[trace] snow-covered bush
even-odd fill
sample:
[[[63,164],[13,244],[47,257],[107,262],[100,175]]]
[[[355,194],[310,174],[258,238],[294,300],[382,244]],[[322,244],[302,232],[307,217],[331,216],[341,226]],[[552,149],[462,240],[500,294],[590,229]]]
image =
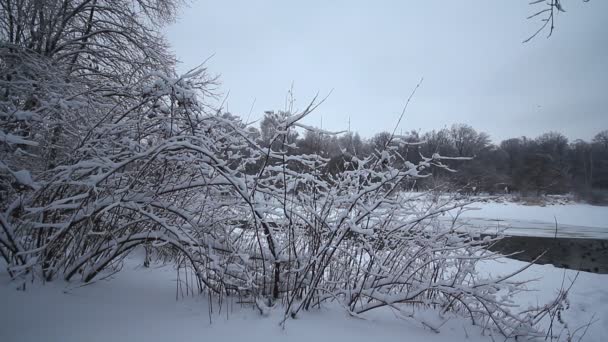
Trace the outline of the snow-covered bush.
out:
[[[60,164],[51,169],[12,172],[16,182],[2,204],[0,243],[2,253],[14,277],[81,279],[87,283],[118,264],[135,247],[144,245],[152,254],[192,268],[199,289],[220,297],[234,295],[248,298],[260,308],[282,301],[286,317],[295,317],[299,312],[328,301],[338,301],[354,316],[386,305],[405,312],[412,306],[429,306],[468,315],[474,322],[500,331],[507,336],[532,334],[538,319],[531,313],[549,309],[538,308],[522,313],[515,312],[509,297],[523,289],[523,284],[506,278],[486,279],[476,273],[475,266],[480,261],[500,257],[484,248],[495,240],[456,230],[455,221],[440,220],[440,215],[464,205],[453,198],[437,197],[421,206],[419,199],[395,191],[403,181],[424,176],[430,167],[444,167],[438,154],[398,169],[391,165],[402,156],[390,145],[365,159],[352,158],[342,172],[330,177],[320,174],[328,161],[314,155],[287,154],[286,136],[314,109],[314,103],[298,114],[285,116],[267,148],[260,145],[250,135],[250,131],[236,119],[207,112],[197,97],[206,84],[204,68],[178,78],[155,73],[142,87],[132,89],[133,98],[139,99],[136,105],[91,128]],[[11,140],[7,149],[20,142]],[[17,182],[28,186],[17,188]]]

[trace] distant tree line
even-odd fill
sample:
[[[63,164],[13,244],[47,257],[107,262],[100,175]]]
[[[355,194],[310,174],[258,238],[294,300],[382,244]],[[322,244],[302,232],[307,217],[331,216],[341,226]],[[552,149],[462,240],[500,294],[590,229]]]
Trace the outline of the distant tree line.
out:
[[[361,159],[384,150],[384,146],[398,150],[405,158],[401,163],[411,162],[417,163],[424,157],[431,157],[434,153],[455,158],[444,162],[454,171],[438,168],[432,171],[432,176],[407,185],[419,190],[448,185],[459,191],[471,193],[516,193],[526,196],[573,193],[593,202],[605,201],[608,190],[608,130],[601,131],[590,141],[579,140],[570,141],[563,134],[556,132],[545,133],[535,138],[523,137],[506,139],[498,144],[493,144],[489,135],[465,124],[455,124],[450,127],[423,133],[412,131],[405,134],[393,134],[389,132],[380,132],[369,138],[362,138],[357,132],[348,132],[341,134],[331,134],[318,131],[307,131],[302,134],[293,134],[286,138],[293,153],[313,154],[330,160],[325,170],[320,171],[329,174],[335,174],[353,165],[353,159]],[[268,144],[276,133],[276,123],[287,113],[277,112],[266,112],[258,129],[250,126],[250,131],[257,135],[262,144]]]

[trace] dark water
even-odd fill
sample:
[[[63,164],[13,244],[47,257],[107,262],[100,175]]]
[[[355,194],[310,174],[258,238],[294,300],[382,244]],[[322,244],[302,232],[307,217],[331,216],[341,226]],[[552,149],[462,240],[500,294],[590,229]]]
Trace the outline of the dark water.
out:
[[[572,269],[588,272],[608,274],[608,240],[598,239],[556,238],[539,237],[517,236],[509,236],[504,238],[489,249],[506,254],[521,252],[509,257],[523,261],[532,261],[544,252],[546,253],[536,262],[539,264],[551,264],[557,267]]]

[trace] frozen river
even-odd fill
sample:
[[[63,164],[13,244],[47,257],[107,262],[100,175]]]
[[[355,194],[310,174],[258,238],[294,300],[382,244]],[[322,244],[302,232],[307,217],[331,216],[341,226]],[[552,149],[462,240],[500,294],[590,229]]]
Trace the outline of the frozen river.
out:
[[[556,237],[565,238],[576,238],[608,240],[608,206],[595,206],[584,204],[561,204],[542,206],[532,206],[514,203],[489,203],[477,203],[470,205],[470,209],[461,215],[461,223],[465,226],[481,230],[485,233],[491,234],[504,229],[504,234],[512,236]]]

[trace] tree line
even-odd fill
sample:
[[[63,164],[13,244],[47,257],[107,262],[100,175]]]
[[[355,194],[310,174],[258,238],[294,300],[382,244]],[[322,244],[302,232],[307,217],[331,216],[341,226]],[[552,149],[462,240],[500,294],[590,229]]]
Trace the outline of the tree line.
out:
[[[337,134],[315,130],[304,131],[301,135],[295,132],[287,138],[292,146],[290,153],[315,154],[330,160],[327,168],[323,172],[333,174],[343,171],[345,167],[354,158],[362,158],[378,153],[387,147],[397,150],[405,159],[397,162],[403,165],[408,161],[416,163],[435,154],[452,157],[444,162],[449,168],[439,168],[432,170],[432,176],[409,185],[417,190],[446,185],[463,192],[473,193],[484,192],[492,194],[503,193],[516,193],[527,196],[573,193],[579,195],[583,199],[598,203],[606,200],[606,192],[608,188],[608,129],[597,133],[591,141],[578,139],[571,141],[561,133],[549,132],[533,138],[523,136],[504,140],[497,144],[492,143],[490,136],[465,124],[455,124],[450,127],[426,132],[411,131],[404,134],[393,134],[387,131],[378,133],[370,138],[362,138],[356,131]],[[266,147],[276,132],[277,122],[286,113],[267,111],[260,122],[259,129],[251,126],[250,130]]]

